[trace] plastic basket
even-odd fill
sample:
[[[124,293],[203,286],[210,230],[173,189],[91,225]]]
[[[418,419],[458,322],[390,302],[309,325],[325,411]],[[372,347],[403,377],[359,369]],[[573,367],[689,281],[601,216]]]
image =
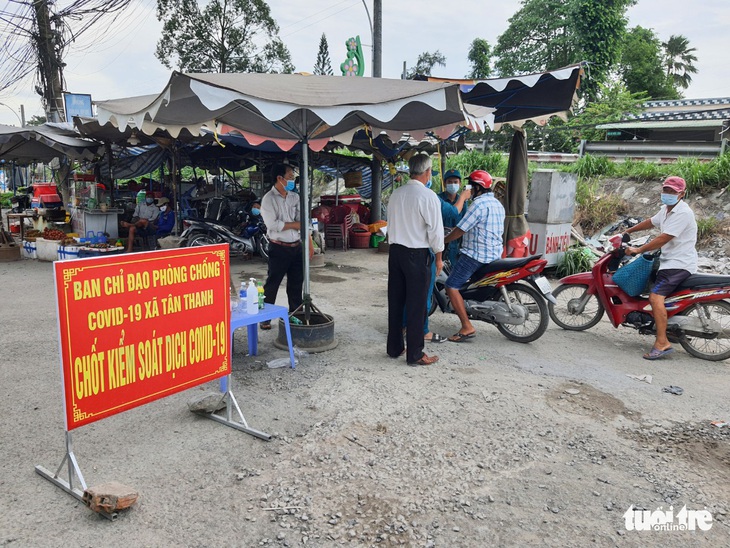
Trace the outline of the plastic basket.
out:
[[[626,293],[630,296],[638,296],[643,292],[651,275],[654,259],[652,255],[641,255],[617,270],[613,275],[613,281]]]
[[[371,234],[368,232],[350,231],[349,236],[349,241],[350,247],[355,248],[368,248],[370,244],[370,240]]]

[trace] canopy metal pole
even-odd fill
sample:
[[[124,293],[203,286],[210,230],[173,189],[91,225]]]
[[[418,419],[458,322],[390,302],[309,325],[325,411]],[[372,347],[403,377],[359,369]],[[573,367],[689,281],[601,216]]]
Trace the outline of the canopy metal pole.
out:
[[[302,241],[303,265],[304,276],[303,287],[303,300],[305,315],[305,324],[309,324],[311,310],[310,277],[309,243],[310,239],[309,231],[310,221],[310,212],[307,206],[309,202],[309,169],[308,138],[305,133],[302,143],[302,181],[300,190],[302,194],[301,207],[302,211],[300,216],[301,222],[300,232]],[[305,109],[303,113],[303,127],[306,128],[307,120],[307,113]]]

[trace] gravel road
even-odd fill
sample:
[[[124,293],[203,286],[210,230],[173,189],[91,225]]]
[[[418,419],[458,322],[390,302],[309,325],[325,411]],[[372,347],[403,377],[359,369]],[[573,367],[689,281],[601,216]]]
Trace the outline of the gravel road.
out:
[[[428,345],[441,359],[435,366],[414,368],[385,354],[387,256],[371,250],[328,251],[326,267],[311,270],[314,304],[335,318],[338,348],[303,358],[297,370],[268,368],[266,362],[287,354],[273,346],[276,330],[260,333],[259,356],[246,356],[245,329],[236,333],[232,385],[250,426],[273,434],[268,443],[190,413],[186,402],[217,385],[201,386],[73,431],[75,454],[89,486],[115,479],[140,491],[139,503],[110,523],[34,473],[35,464],[55,471],[65,454],[56,319],[51,264],[29,260],[0,264],[0,428],[0,546],[409,546],[472,547],[495,546],[730,546],[730,428],[713,428],[711,420],[730,420],[728,362],[710,363],[689,356],[680,347],[670,359],[648,363],[641,356],[653,342],[630,329],[613,329],[605,318],[587,333],[566,332],[551,323],[544,337],[526,346],[508,341],[493,326],[477,324],[478,336],[470,342]],[[673,509],[674,524],[681,509],[710,511],[713,526],[708,531],[627,531],[625,514],[632,505],[640,510]],[[265,277],[264,262],[233,260],[232,281]],[[431,318],[432,329],[447,337],[458,329],[458,318],[438,313]],[[661,392],[669,384],[684,388],[681,397]],[[651,374],[651,384],[628,377]]]

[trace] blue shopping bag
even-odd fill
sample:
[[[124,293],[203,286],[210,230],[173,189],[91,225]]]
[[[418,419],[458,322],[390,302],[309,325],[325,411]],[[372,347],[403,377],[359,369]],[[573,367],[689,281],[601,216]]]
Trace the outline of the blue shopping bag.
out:
[[[630,296],[638,296],[643,292],[650,278],[654,262],[654,256],[648,253],[640,255],[616,271],[613,275],[613,281],[626,293]]]

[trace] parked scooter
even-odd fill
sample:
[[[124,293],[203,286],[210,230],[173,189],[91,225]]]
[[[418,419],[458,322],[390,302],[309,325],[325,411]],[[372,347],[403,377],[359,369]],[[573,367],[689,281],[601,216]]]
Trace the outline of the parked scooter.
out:
[[[647,296],[630,297],[613,280],[613,269],[624,256],[626,243],[619,234],[610,239],[610,246],[605,254],[596,262],[591,271],[568,276],[560,280],[560,286],[553,291],[557,303],[548,305],[550,316],[556,324],[567,330],[580,331],[596,326],[606,310],[613,326],[617,328],[621,325],[637,329],[641,334],[655,335],[655,326]],[[689,354],[705,360],[718,361],[730,358],[730,303],[726,300],[730,295],[730,276],[693,274],[680,284],[676,291],[665,299],[668,318],[667,334],[670,341],[679,343]]]
[[[190,247],[215,244],[216,243],[229,243],[231,255],[241,255],[258,253],[267,261],[269,256],[269,240],[264,222],[260,217],[246,212],[244,222],[236,223],[236,229],[232,228],[223,223],[207,219],[203,220],[189,219],[183,221],[184,230],[181,236],[181,247]]]
[[[536,340],[546,331],[549,321],[545,299],[552,300],[551,285],[541,274],[548,262],[539,255],[535,255],[524,258],[512,258],[498,259],[479,268],[459,291],[463,297],[469,318],[494,324],[501,333],[510,340],[523,343],[528,343]],[[430,315],[438,308],[443,312],[454,312],[445,289],[445,283],[451,269],[446,262],[442,271],[437,277],[434,287]]]

